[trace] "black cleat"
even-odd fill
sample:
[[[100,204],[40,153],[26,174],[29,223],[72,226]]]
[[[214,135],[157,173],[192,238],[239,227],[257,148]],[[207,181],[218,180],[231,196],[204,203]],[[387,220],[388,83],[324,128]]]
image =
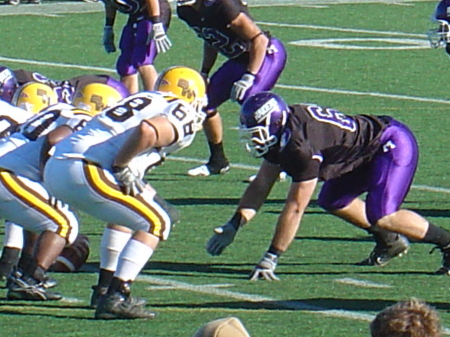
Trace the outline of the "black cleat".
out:
[[[119,292],[112,294],[107,294],[99,299],[95,314],[95,319],[105,319],[103,320],[112,319],[154,319],[157,313],[144,309],[145,302],[144,300],[125,295]]]
[[[12,275],[8,279],[9,282],[7,296],[6,295],[7,300],[17,300],[40,301],[52,301],[61,300],[62,296],[60,293],[48,291],[45,287],[43,282],[39,282],[30,277],[22,276],[18,278]]]
[[[358,263],[356,265],[365,266],[384,266],[389,263],[390,260],[396,257],[400,257],[407,253],[409,246],[409,242],[405,236],[398,235],[396,240],[392,243],[388,245],[385,245],[377,243],[375,247],[371,253],[370,253],[369,257]]]
[[[106,295],[108,288],[109,287],[104,287],[97,285],[95,285],[91,287],[93,291],[91,296],[90,305],[91,308],[97,308],[97,307],[100,297]]]
[[[446,275],[450,276],[450,246],[446,246],[448,247],[438,248],[441,250],[442,254],[442,267],[438,269],[435,273],[435,274],[440,275]],[[433,249],[429,252],[431,253],[435,250]]]

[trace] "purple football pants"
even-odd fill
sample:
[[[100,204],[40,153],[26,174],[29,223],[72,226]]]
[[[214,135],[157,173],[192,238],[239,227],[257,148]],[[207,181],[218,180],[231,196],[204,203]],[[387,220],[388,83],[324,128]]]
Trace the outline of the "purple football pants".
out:
[[[383,145],[370,163],[361,168],[337,178],[326,181],[321,189],[318,199],[318,205],[327,210],[334,210],[343,208],[360,195],[367,192],[366,201],[366,211],[369,222],[373,225],[381,218],[397,211],[403,202],[410,188],[418,163],[418,148],[416,140],[409,127],[393,119],[389,126],[384,130],[380,141]]]
[[[153,39],[147,46],[146,42],[149,35],[152,31],[152,22],[149,20],[144,19],[133,23],[127,23],[122,30],[119,46],[121,53],[117,61],[116,66],[117,71],[120,76],[124,76],[136,74],[139,67],[146,65],[152,65],[157,54],[156,45]]]
[[[213,110],[217,108],[223,103],[229,99],[233,84],[241,78],[247,70],[247,64],[231,59],[223,64],[211,77],[207,90],[208,104],[206,110]],[[246,93],[243,100],[238,103],[242,103],[248,97],[253,94],[258,92],[271,90],[273,88],[285,66],[287,55],[284,47],[280,40],[271,37],[267,50],[266,55],[260,70],[256,76],[254,84]]]

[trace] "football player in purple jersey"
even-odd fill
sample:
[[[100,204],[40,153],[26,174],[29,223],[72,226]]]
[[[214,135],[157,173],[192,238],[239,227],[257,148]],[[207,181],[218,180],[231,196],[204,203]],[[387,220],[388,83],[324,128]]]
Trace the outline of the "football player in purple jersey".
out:
[[[437,27],[429,30],[427,36],[428,34],[429,41],[432,48],[444,48],[447,54],[450,54],[450,27],[449,23],[450,15],[450,0],[440,0],[437,5],[432,16],[433,22],[437,24]]]
[[[166,33],[170,25],[171,13],[171,8],[167,0],[102,0],[105,7],[105,23],[103,35],[103,44],[104,48],[107,53],[112,53],[116,51],[114,32],[113,28],[116,18],[117,11],[124,14],[128,15],[128,20],[122,30],[119,45],[121,53],[117,60],[116,68],[121,80],[132,94],[139,92],[139,75],[144,90],[149,91],[153,90],[156,79],[158,74],[154,66],[154,60],[158,54],[167,52],[171,48],[171,43]]]
[[[450,265],[450,233],[428,221],[415,212],[401,208],[413,180],[418,161],[418,146],[414,136],[407,126],[388,116],[357,115],[353,116],[346,115],[337,110],[310,104],[299,104],[288,106],[280,96],[269,92],[260,92],[245,100],[240,112],[241,136],[249,152],[255,157],[263,159],[256,178],[246,189],[232,218],[224,225],[214,229],[214,233],[207,245],[207,251],[212,255],[220,255],[233,240],[239,229],[252,219],[265,201],[281,170],[285,171],[292,179],[285,205],[278,219],[275,232],[269,248],[250,275],[251,280],[278,280],[275,270],[279,256],[288,249],[298,231],[302,217],[319,181],[324,181],[316,203],[325,210],[374,235],[377,243],[369,259],[375,259],[383,263],[407,250],[409,245],[403,235],[416,241],[434,244],[443,254],[443,266],[436,273],[449,275]],[[394,232],[400,234],[390,247],[386,243]],[[363,193],[367,193],[365,201],[359,198]]]
[[[224,173],[229,170],[229,162],[224,152],[222,122],[217,110],[220,105],[229,99],[240,104],[250,95],[262,91],[272,89],[279,77],[285,66],[287,55],[282,42],[263,31],[257,26],[250,15],[246,4],[240,0],[178,0],[177,13],[179,18],[185,22],[204,42],[201,72],[207,80],[219,53],[229,59],[222,64],[210,78],[207,90],[208,102],[206,109],[208,117],[204,123],[204,128],[208,143],[210,154],[209,161],[205,164],[187,171],[189,176],[205,176]]]

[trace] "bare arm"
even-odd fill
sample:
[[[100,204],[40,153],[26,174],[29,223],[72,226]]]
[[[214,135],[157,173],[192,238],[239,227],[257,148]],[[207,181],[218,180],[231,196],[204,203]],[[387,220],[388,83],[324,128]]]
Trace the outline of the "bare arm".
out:
[[[125,167],[135,157],[146,150],[152,147],[158,147],[167,146],[173,143],[176,139],[176,133],[174,127],[168,120],[168,119],[162,116],[158,116],[147,120],[142,121],[140,124],[131,135],[119,151],[114,161],[113,166],[116,167]]]
[[[318,181],[317,179],[318,178],[297,183],[292,183],[282,212],[279,217],[274,235],[272,241],[271,246],[282,252],[286,251],[292,242],[299,228],[301,220],[305,210],[309,203]]]
[[[160,8],[159,1],[157,0],[146,0],[147,7],[148,13],[150,18],[158,17],[159,20],[160,12]],[[159,22],[159,21],[160,20],[156,21]]]
[[[201,71],[202,73],[209,74],[217,59],[218,53],[215,49],[205,42],[204,41],[203,48],[203,58],[202,62]]]
[[[262,64],[263,63],[269,41],[266,35],[262,33],[261,29],[254,23],[252,19],[248,17],[245,13],[241,13],[230,23],[230,29],[234,31],[236,34],[244,40],[250,42],[250,58],[247,70],[254,75],[258,73]]]
[[[281,169],[277,166],[272,164],[268,161],[264,160],[260,167],[260,168],[256,177],[249,185],[241,198],[236,212],[241,214],[245,218],[246,222],[250,221],[254,217],[265,201],[278,177]]]

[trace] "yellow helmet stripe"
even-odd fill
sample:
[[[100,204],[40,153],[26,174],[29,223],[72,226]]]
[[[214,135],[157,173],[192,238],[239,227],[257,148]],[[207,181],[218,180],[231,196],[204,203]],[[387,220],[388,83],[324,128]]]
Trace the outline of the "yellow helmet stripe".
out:
[[[90,185],[98,194],[107,199],[125,206],[145,219],[149,224],[150,228],[149,232],[158,237],[162,237],[165,225],[165,221],[159,214],[155,208],[140,196],[135,197],[123,194],[119,187],[108,180],[102,168],[92,163],[84,162],[84,173]]]
[[[8,189],[9,192],[21,201],[28,205],[55,223],[58,227],[57,234],[64,238],[68,237],[72,227],[70,221],[64,213],[50,205],[49,201],[24,184],[17,176],[8,171],[0,170],[0,180],[4,187]]]

